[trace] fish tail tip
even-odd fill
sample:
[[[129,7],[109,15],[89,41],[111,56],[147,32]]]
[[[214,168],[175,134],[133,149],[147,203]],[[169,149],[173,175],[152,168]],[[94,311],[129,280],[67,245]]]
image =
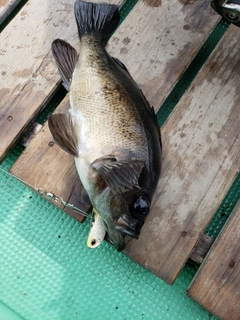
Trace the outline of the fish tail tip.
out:
[[[76,0],[74,7],[75,16],[78,28],[80,40],[84,34],[98,33],[101,34],[103,38],[107,38],[116,28],[120,20],[120,16],[118,11],[118,7],[116,5],[103,3],[95,3],[87,2],[80,0]]]

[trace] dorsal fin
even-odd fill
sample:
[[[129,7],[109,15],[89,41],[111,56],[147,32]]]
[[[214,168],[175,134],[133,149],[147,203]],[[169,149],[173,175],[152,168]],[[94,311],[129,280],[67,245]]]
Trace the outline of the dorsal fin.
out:
[[[162,151],[162,145],[161,132],[158,122],[157,116],[155,112],[154,107],[151,108],[152,112],[152,115],[154,122],[155,127],[157,131],[159,139],[161,149]]]
[[[118,65],[119,66],[127,72],[128,72],[129,76],[130,74],[128,70],[124,64],[117,58],[116,57],[112,57],[112,58]]]
[[[53,41],[52,46],[52,52],[54,57],[60,74],[63,82],[63,84],[67,91],[71,90],[70,89],[71,82],[72,78],[72,76],[76,63],[78,59],[78,55],[76,51],[70,44],[65,41],[60,39],[57,39]]]

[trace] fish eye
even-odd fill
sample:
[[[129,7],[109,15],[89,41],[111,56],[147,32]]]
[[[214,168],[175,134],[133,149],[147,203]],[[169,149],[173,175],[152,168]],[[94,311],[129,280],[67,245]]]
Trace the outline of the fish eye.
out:
[[[139,219],[145,219],[148,214],[150,209],[150,205],[148,201],[142,198],[144,197],[140,196],[135,200],[135,202],[133,204],[131,210],[132,208],[131,212],[133,216]]]

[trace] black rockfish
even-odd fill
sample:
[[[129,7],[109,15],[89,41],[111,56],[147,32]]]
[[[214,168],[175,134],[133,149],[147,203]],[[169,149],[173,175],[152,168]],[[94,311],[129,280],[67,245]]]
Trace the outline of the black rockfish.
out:
[[[59,114],[51,115],[49,119],[49,127],[54,138],[58,145],[75,157],[75,162],[80,178],[93,206],[105,222],[109,238],[119,251],[123,249],[125,245],[124,237],[128,235],[134,238],[138,238],[141,228],[150,209],[150,204],[159,179],[161,167],[161,137],[155,113],[123,64],[117,59],[112,57],[106,52],[105,47],[108,38],[118,25],[120,19],[117,5],[97,4],[76,0],[74,10],[81,44],[79,56],[71,45],[60,39],[55,40],[52,45],[52,51],[61,75],[64,86],[70,91],[70,109],[68,114]]]

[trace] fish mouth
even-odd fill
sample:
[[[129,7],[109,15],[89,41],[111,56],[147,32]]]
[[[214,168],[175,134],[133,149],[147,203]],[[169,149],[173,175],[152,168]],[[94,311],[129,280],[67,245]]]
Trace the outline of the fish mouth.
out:
[[[130,219],[125,216],[123,216],[119,218],[116,224],[116,229],[121,233],[126,236],[127,235],[133,238],[138,239],[143,224],[140,220],[134,219]]]
[[[111,244],[115,246],[115,247],[118,251],[122,251],[125,247],[125,238],[127,235],[133,238],[138,239],[140,232],[141,229],[144,223],[136,219],[125,217],[127,216],[121,216],[117,221],[115,225],[114,231],[110,232],[109,231],[111,230],[108,230],[108,239]]]

